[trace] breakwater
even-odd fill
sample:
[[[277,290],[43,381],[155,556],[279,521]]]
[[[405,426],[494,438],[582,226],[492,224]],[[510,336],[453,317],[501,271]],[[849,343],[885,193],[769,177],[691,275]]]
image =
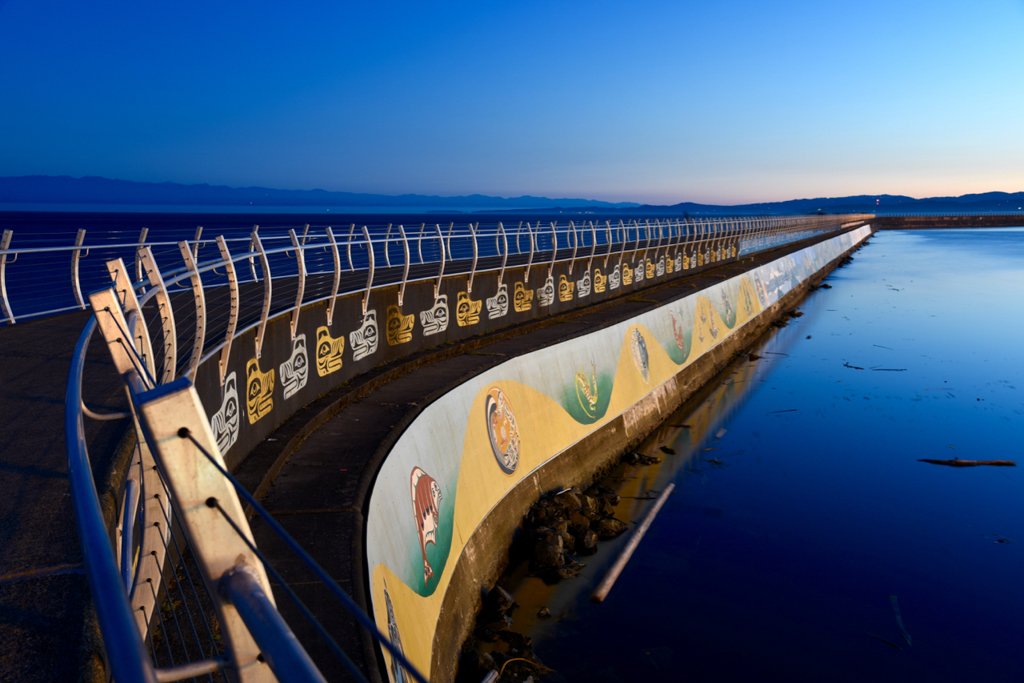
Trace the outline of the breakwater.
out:
[[[624,449],[638,442],[650,429],[754,339],[812,283],[871,234],[871,227],[861,227],[804,248],[712,285],[624,321],[506,361],[462,383],[423,409],[392,445],[374,483],[367,513],[366,559],[373,613],[380,629],[399,641],[407,657],[436,681],[449,680],[454,674],[452,663],[469,628],[482,593],[496,577],[514,529],[529,506],[545,491],[586,480]],[[399,670],[385,654],[392,677],[399,678]]]

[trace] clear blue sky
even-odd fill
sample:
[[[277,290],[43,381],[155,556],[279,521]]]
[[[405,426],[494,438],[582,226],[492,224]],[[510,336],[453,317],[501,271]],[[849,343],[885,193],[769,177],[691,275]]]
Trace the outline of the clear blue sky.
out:
[[[724,203],[882,192],[927,196],[1024,188],[1024,0],[621,2],[312,2],[0,0],[0,174],[99,175],[123,179],[401,193],[577,196],[668,203],[686,200]]]

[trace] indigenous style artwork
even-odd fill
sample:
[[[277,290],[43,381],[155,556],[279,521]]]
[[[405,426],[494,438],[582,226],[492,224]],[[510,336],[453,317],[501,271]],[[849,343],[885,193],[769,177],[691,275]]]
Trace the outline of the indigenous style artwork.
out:
[[[608,278],[608,286],[609,290],[615,290],[619,288],[622,280],[622,274],[619,266],[617,264]]]
[[[306,385],[308,378],[308,357],[305,334],[298,334],[293,341],[293,348],[291,356],[279,367],[284,399],[289,399]]]
[[[459,291],[457,297],[456,320],[459,327],[463,327],[475,325],[479,322],[482,305],[482,301],[472,299],[467,291]]]
[[[555,295],[555,291],[553,282],[553,278],[549,275],[547,277],[543,286],[537,289],[538,306],[545,307],[549,306],[553,303]]]
[[[670,274],[674,273],[675,269],[675,263],[674,259],[670,256],[669,258],[662,257],[661,262],[664,266],[664,271],[666,274]]]
[[[576,281],[577,298],[583,298],[588,296],[591,292],[591,278],[590,271],[586,270],[581,278]]]
[[[420,320],[424,335],[429,336],[447,331],[449,319],[449,313],[446,294],[441,294],[436,296],[433,306],[429,309],[420,312]],[[409,340],[411,340],[412,320],[412,314],[409,315],[410,323],[408,330],[408,334]],[[391,318],[389,312],[389,333]]]
[[[696,304],[697,314],[696,335],[700,343],[704,344],[709,340],[714,341],[718,339],[719,331],[716,320],[717,319],[711,302],[704,296],[698,296]]]
[[[500,468],[507,474],[511,474],[516,470],[519,461],[520,439],[515,416],[509,403],[504,393],[500,388],[494,387],[488,391],[485,403],[488,436],[493,454]]]
[[[491,320],[503,317],[508,313],[509,303],[508,289],[506,284],[501,283],[495,295],[486,299],[486,305],[488,316]]]
[[[643,282],[645,278],[645,265],[643,260],[640,260],[632,270],[633,281],[637,283]]]
[[[558,293],[559,302],[568,302],[573,299],[574,283],[570,280],[569,280],[565,274],[560,274],[559,278]]]
[[[318,376],[324,377],[340,370],[343,366],[343,354],[345,346],[345,336],[333,337],[327,326],[318,326],[316,330],[316,367]]]
[[[600,268],[594,269],[593,288],[595,293],[604,293],[606,290],[608,278],[603,274]]]
[[[630,264],[623,263],[621,266],[621,282],[623,286],[628,286],[633,284],[633,271],[629,265]],[[611,288],[614,289],[618,287],[614,286]]]
[[[716,292],[712,302],[720,317],[727,327],[731,328],[735,327],[737,316],[737,311],[735,302],[738,300],[740,285],[734,278],[725,282],[721,283]]]
[[[368,502],[366,522],[366,558],[374,618],[379,628],[400,643],[411,663],[423,672],[437,671],[434,635],[442,620],[452,618],[441,613],[457,567],[467,556],[467,544],[482,528],[497,503],[517,487],[531,485],[532,477],[553,458],[577,445],[663,387],[683,369],[713,349],[802,282],[871,233],[867,228],[838,236],[643,313],[580,337],[504,361],[459,385],[424,408],[398,438],[382,464]],[[533,293],[518,281],[512,297],[517,309],[524,300],[528,311]],[[689,266],[711,258],[710,245],[689,254]],[[385,651],[392,681],[409,680]],[[624,270],[607,274],[606,286],[629,269],[631,276],[641,273],[623,262]],[[685,265],[688,254],[682,251],[676,265]],[[600,279],[595,269],[592,285],[597,292]]]
[[[517,281],[514,288],[514,310],[519,313],[531,311],[534,294],[532,289],[527,288],[523,282]]]
[[[358,361],[375,353],[377,349],[379,336],[376,315],[376,311],[371,309],[364,314],[360,327],[350,333],[350,343],[353,353],[353,360]]]
[[[630,340],[630,348],[633,360],[637,368],[646,383],[650,378],[649,356],[645,339],[639,329],[635,328],[631,331]]]
[[[234,371],[226,377],[222,390],[222,400],[219,410],[210,418],[211,426],[218,448],[222,455],[226,454],[233,444],[237,441],[240,423],[239,407],[239,399],[237,389],[237,375]]]
[[[412,340],[412,334],[415,323],[415,316],[412,314],[403,314],[402,310],[395,304],[390,304],[387,309],[386,332],[386,340],[389,346],[394,346],[407,343]],[[445,316],[448,310],[445,307]],[[445,327],[447,322],[445,318]]]
[[[661,276],[665,275],[666,271],[666,261],[663,255],[658,259],[655,269],[656,276]]]
[[[384,589],[384,596],[386,605],[387,619],[388,638],[392,645],[404,656],[400,635],[395,617],[393,604],[385,582]],[[391,680],[397,683],[405,683],[406,679],[406,674],[405,670],[394,656],[392,656],[390,670]]]
[[[419,467],[415,467],[412,471],[410,479],[410,486],[411,498],[416,521],[423,564],[423,574],[424,582],[427,586],[434,576],[434,571],[427,557],[427,545],[436,543],[440,516],[441,490],[436,481]]]
[[[254,424],[273,410],[273,395],[275,372],[273,368],[265,372],[261,371],[258,360],[254,358],[248,361],[246,368],[247,406],[247,415],[249,424]]]
[[[677,253],[674,258],[674,267],[676,272],[683,270],[683,261],[684,257],[681,254]]]
[[[651,260],[647,258],[645,265],[645,279],[649,280],[654,278],[656,273],[656,267],[655,263]]]

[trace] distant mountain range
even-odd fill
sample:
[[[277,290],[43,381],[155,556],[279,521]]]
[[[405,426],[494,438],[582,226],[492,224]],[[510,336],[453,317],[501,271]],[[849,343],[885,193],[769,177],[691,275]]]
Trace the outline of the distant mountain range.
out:
[[[899,195],[866,195],[792,200],[738,205],[717,205],[686,202],[666,206],[572,198],[555,198],[524,196],[506,198],[478,194],[455,196],[441,196],[412,194],[392,195],[311,190],[286,190],[256,187],[238,188],[202,184],[154,183],[117,180],[98,177],[38,176],[0,177],[0,210],[18,205],[103,205],[104,210],[119,206],[249,207],[255,210],[271,208],[337,208],[353,212],[386,210],[391,212],[460,211],[518,213],[532,211],[558,211],[643,214],[648,215],[740,215],[838,213],[1016,213],[1024,209],[1024,193],[993,192],[952,197],[915,198]]]
[[[73,178],[66,176],[20,176],[0,178],[0,204],[72,204],[221,206],[262,208],[273,207],[335,207],[347,209],[384,208],[399,210],[406,208],[460,211],[551,209],[621,209],[637,207],[638,203],[621,202],[615,203],[587,199],[522,196],[508,198],[483,195],[441,196],[411,194],[391,195],[314,190],[286,190],[256,187],[239,188],[202,184],[188,185],[168,182],[158,183],[128,181],[94,177]]]

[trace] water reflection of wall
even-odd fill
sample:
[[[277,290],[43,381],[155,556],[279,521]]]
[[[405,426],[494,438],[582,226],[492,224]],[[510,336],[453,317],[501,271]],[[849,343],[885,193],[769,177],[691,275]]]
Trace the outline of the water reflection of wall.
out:
[[[658,397],[683,369],[717,346],[792,289],[870,234],[867,227],[823,242],[623,322],[508,361],[469,380],[424,409],[396,442],[375,481],[367,516],[367,558],[374,615],[380,629],[399,631],[405,654],[426,673],[432,670],[434,637],[445,593],[452,579],[452,569],[475,531],[500,500],[551,460],[620,417],[627,429],[641,421],[637,411],[658,409]],[[712,417],[697,414],[696,434],[711,429]],[[712,395],[727,403],[735,386]]]

